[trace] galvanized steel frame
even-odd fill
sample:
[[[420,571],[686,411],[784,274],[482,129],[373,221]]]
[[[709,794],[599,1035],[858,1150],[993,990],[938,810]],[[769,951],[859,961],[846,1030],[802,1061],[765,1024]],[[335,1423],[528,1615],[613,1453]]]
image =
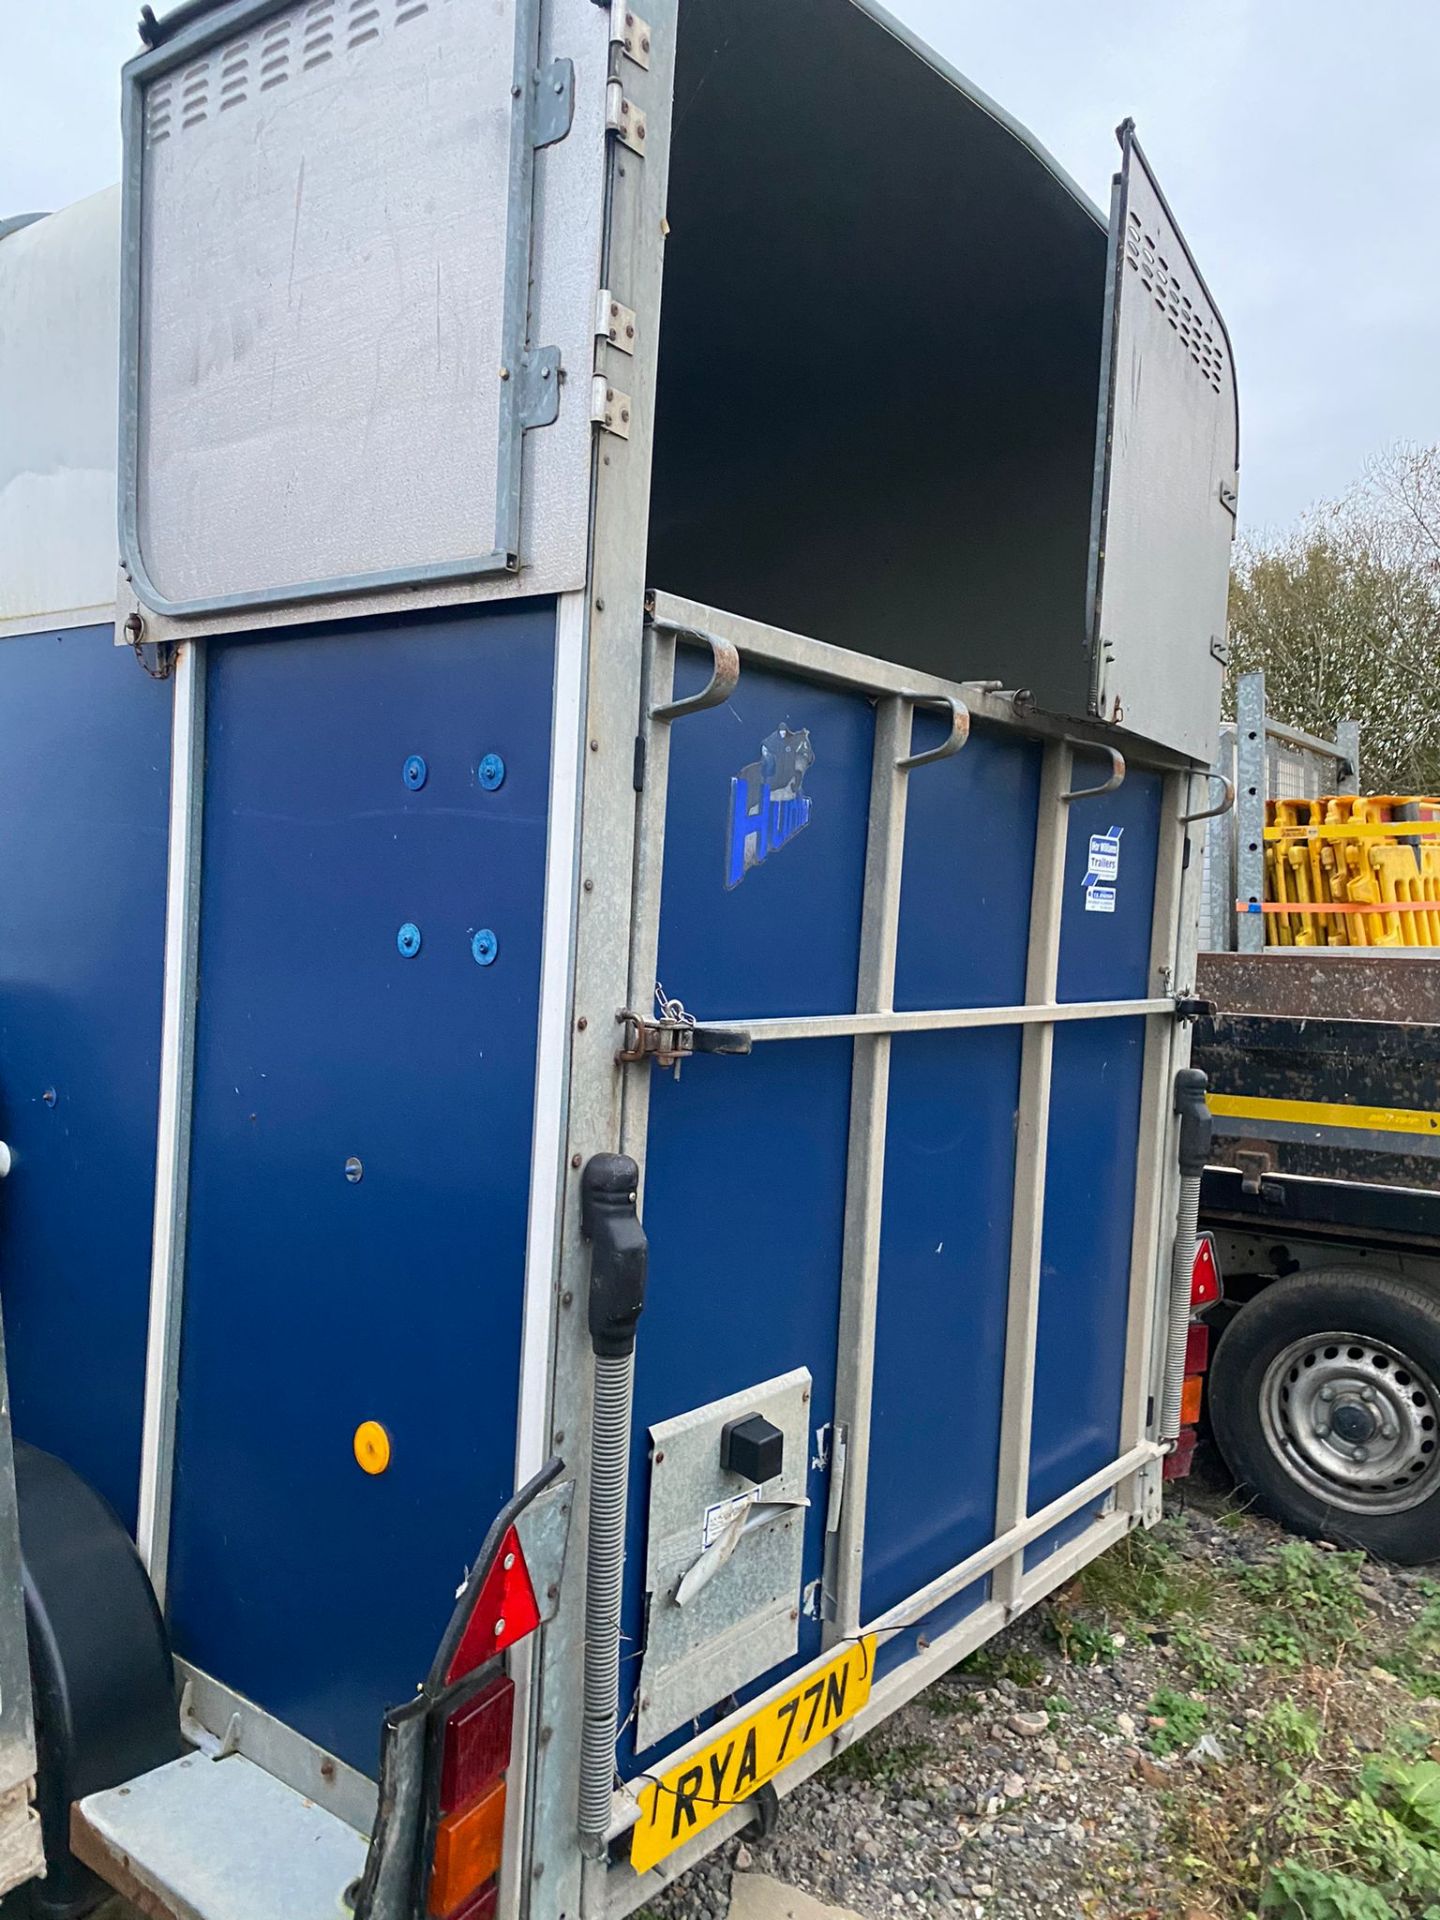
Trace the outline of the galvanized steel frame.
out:
[[[293,4],[295,0],[228,0],[181,26],[157,46],[127,62],[122,71],[122,179],[120,307],[120,411],[117,481],[121,567],[141,604],[166,617],[190,617],[337,600],[394,589],[473,581],[515,571],[519,562],[523,427],[520,371],[525,361],[534,201],[534,91],[531,80],[538,55],[541,0],[514,0],[515,28],[503,318],[503,363],[511,375],[500,382],[495,539],[491,552],[455,560],[377,570],[174,601],[160,592],[148,574],[139,531],[140,426],[143,290],[144,115],[146,87],[166,72]]]
[[[670,719],[655,713],[671,701],[677,640],[708,640],[824,683],[861,691],[878,701],[855,1014],[725,1019],[724,1027],[745,1029],[754,1043],[844,1035],[855,1039],[832,1470],[843,1477],[838,1523],[827,1541],[824,1588],[827,1648],[868,1630],[887,1633],[915,1623],[989,1573],[995,1575],[991,1597],[979,1611],[991,1631],[1030,1604],[1058,1563],[1080,1565],[1104,1541],[1157,1514],[1162,1450],[1153,1438],[1153,1377],[1173,1142],[1170,1082],[1184,1043],[1178,1039],[1174,995],[1185,961],[1183,884],[1185,829],[1190,774],[1165,770],[1146,997],[1066,1003],[1055,1000],[1073,746],[1111,746],[1106,730],[1018,716],[1013,701],[988,686],[950,683],[675,596],[653,592],[642,713],[644,784],[636,840],[635,932],[626,1005],[646,1009],[655,991]],[[996,1529],[992,1542],[877,1619],[861,1621],[861,1590],[890,1042],[893,1033],[999,1025],[1022,1029],[1022,1117],[1017,1149]],[[1118,1458],[1036,1515],[1028,1511],[1029,1446],[1054,1027],[1062,1021],[1128,1017],[1146,1020]],[[1025,1005],[896,1012],[892,1005],[910,732],[915,704],[949,700],[1012,732],[1046,738],[1038,811]],[[1035,1541],[1095,1499],[1109,1507],[1078,1541],[1030,1572],[1023,1558]],[[650,1068],[641,1066],[626,1097],[625,1147],[642,1163]],[[610,1912],[627,1911],[635,1877],[615,1871]],[[617,1794],[616,1832],[633,1819],[633,1798]]]
[[[642,700],[644,590],[672,95],[678,0],[649,0],[650,66],[629,64],[612,36],[611,72],[648,123],[644,157],[612,139],[607,154],[607,227],[599,284],[638,315],[635,352],[624,357],[602,337],[598,367],[632,396],[629,438],[599,432],[594,446],[590,578],[579,617],[583,623],[579,799],[564,1134],[560,1163],[561,1205],[548,1331],[548,1443],[577,1474],[569,1565],[585,1564],[589,1522],[588,1456],[593,1364],[585,1319],[591,1252],[580,1231],[580,1175],[592,1153],[625,1150],[644,1121],[644,1095],[635,1078],[617,1070],[615,1011],[624,1001],[632,964],[632,902],[648,880],[636,864],[635,736]],[[518,1904],[530,1920],[595,1920],[606,1901],[604,1862],[582,1861],[577,1840],[585,1581],[572,1575],[563,1583],[556,1616],[540,1635],[526,1715],[531,1729],[526,1830],[530,1883],[507,1894],[507,1917]],[[530,1282],[538,1306],[541,1275]]]

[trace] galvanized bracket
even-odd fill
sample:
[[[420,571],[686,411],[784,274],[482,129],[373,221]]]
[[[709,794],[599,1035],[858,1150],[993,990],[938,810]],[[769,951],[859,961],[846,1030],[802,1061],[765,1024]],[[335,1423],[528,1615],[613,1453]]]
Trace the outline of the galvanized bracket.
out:
[[[701,1027],[688,1018],[650,1018],[631,1009],[620,1009],[615,1017],[623,1028],[622,1043],[615,1056],[617,1064],[628,1064],[651,1060],[659,1067],[678,1070],[685,1060],[696,1054],[749,1054],[752,1049],[752,1037],[747,1030]]]
[[[624,4],[624,0],[610,0],[610,35],[612,44],[622,47],[624,54],[643,70],[649,70],[651,50],[651,24]]]
[[[596,374],[592,382],[591,420],[593,424],[601,426],[606,432],[623,439],[629,439],[631,428],[631,395],[610,385],[602,374]]]
[[[617,79],[609,81],[607,89],[606,130],[636,154],[643,156],[646,152],[647,126],[646,114],[625,96],[621,82]]]
[[[964,747],[969,737],[970,727],[970,713],[964,702],[957,697],[940,698],[920,695],[908,695],[917,704],[939,705],[948,709],[951,720],[951,731],[944,741],[937,747],[918,754],[911,754],[896,761],[897,770],[908,771],[952,757]]]
[[[1110,756],[1112,768],[1109,778],[1101,784],[1092,788],[1069,791],[1059,797],[1064,804],[1079,800],[1102,796],[1116,790],[1123,782],[1126,776],[1126,765],[1123,755],[1114,747],[1104,749]]]
[[[533,77],[535,97],[532,115],[531,144],[536,149],[541,149],[564,139],[571,130],[574,113],[575,93],[573,60],[557,57],[546,69],[538,70]]]
[[[709,647],[712,657],[711,679],[699,693],[650,709],[651,721],[668,722],[725,703],[734,693],[740,674],[739,652],[732,643],[696,629],[667,627],[660,630],[672,632],[677,639],[687,639]]]
[[[1218,496],[1221,506],[1234,518],[1238,513],[1238,495],[1236,487],[1232,484],[1222,479],[1219,483],[1218,490]]]
[[[562,377],[561,356],[559,347],[546,347],[525,352],[520,363],[519,403],[520,423],[523,431],[552,425],[558,416],[560,387]]]

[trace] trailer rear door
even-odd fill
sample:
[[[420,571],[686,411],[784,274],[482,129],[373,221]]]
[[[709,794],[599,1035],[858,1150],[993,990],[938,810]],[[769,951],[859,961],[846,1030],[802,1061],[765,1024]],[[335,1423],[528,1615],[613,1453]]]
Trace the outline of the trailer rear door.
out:
[[[1233,358],[1225,326],[1127,120],[1119,131],[1123,158],[1113,191],[1088,599],[1092,713],[1207,764],[1218,744],[1219,689],[1224,670],[1229,547],[1235,523],[1238,458],[1238,409]]]

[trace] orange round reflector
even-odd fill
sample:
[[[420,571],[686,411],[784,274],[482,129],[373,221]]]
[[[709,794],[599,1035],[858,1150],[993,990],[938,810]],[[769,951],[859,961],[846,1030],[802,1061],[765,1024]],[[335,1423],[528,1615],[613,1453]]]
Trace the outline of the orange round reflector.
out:
[[[387,1431],[378,1421],[366,1420],[357,1427],[353,1439],[353,1452],[358,1465],[368,1474],[379,1475],[387,1469],[391,1458],[391,1441]]]

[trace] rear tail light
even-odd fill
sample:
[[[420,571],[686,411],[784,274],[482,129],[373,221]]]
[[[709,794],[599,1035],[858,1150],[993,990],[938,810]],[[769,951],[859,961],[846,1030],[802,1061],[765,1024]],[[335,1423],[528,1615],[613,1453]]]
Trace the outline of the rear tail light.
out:
[[[503,1845],[506,1791],[504,1779],[499,1780],[472,1806],[442,1818],[436,1831],[429,1894],[430,1912],[440,1920],[467,1920],[472,1912],[485,1912],[483,1901],[498,1873]]]
[[[446,1641],[455,1649],[447,1660],[442,1649],[443,1690],[439,1702],[444,1715],[436,1789],[438,1821],[435,1825],[427,1903],[432,1920],[489,1920],[495,1911],[505,1825],[506,1783],[514,1714],[514,1687],[499,1656],[538,1627],[541,1615],[518,1533],[512,1525],[476,1586],[463,1594]]]
[[[1184,1380],[1181,1399],[1181,1423],[1183,1427],[1190,1428],[1197,1426],[1200,1418],[1203,1388],[1203,1376],[1195,1375]]]
[[[1192,1312],[1201,1311],[1219,1301],[1223,1291],[1213,1235],[1207,1232],[1199,1235],[1192,1270],[1191,1303]]]
[[[512,1730],[514,1685],[508,1676],[501,1674],[449,1714],[444,1730],[440,1783],[440,1807],[443,1814],[467,1806],[490,1784],[502,1776],[509,1760]]]
[[[541,1615],[515,1527],[510,1527],[477,1595],[463,1632],[445,1674],[445,1685],[452,1684],[531,1632],[539,1625]]]

